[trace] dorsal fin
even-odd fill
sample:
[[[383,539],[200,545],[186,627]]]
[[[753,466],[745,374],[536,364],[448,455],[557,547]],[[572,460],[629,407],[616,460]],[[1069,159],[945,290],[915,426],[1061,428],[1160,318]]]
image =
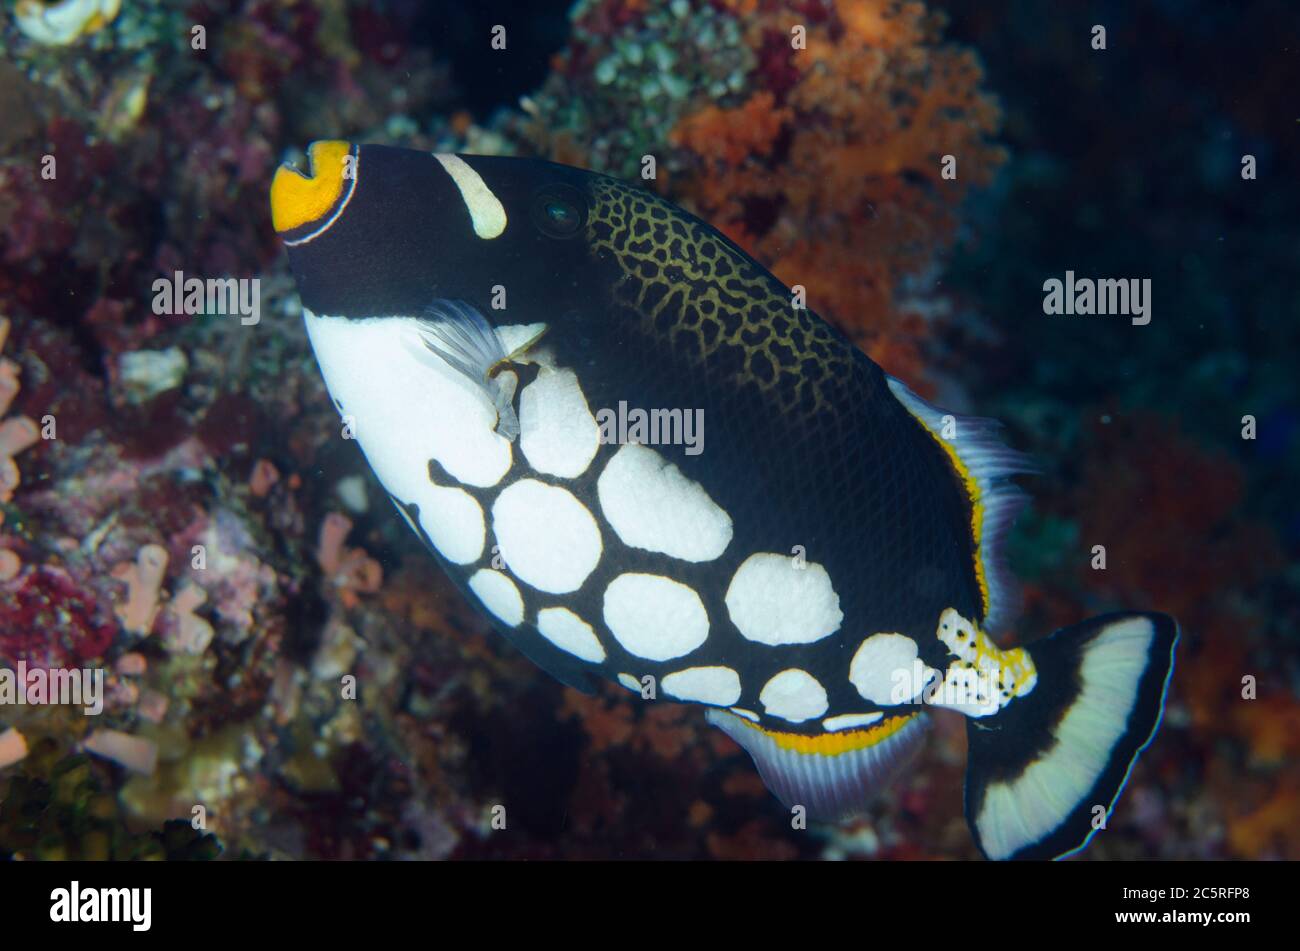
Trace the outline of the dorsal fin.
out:
[[[705,715],[709,723],[720,728],[749,753],[768,789],[788,808],[804,805],[810,818],[831,823],[862,813],[873,797],[885,787],[907,766],[922,744],[927,730],[926,717],[914,712],[886,718],[867,728],[809,736],[766,729],[726,710],[710,708]]]
[[[1001,630],[1013,619],[1017,609],[1017,587],[1006,565],[1004,549],[1006,536],[1019,513],[1027,502],[1027,495],[1008,478],[1016,474],[1031,474],[1039,471],[1028,456],[1007,447],[999,438],[1000,423],[991,419],[953,414],[926,401],[897,379],[887,375],[888,386],[898,400],[927,429],[949,456],[970,497],[972,508],[972,528],[975,544],[975,569],[983,600],[984,611],[983,626],[992,631]]]

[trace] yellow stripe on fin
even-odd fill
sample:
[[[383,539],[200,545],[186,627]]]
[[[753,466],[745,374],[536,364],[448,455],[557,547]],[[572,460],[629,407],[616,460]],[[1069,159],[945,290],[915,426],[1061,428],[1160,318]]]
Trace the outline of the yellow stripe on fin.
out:
[[[832,822],[863,812],[871,798],[905,769],[922,744],[926,731],[925,718],[916,712],[891,717],[867,729],[807,736],[768,730],[727,711],[714,708],[706,712],[707,721],[721,729],[749,753],[768,788],[787,808],[804,807],[809,818]]]
[[[893,716],[865,729],[841,731],[810,735],[775,731],[756,725],[752,728],[759,730],[774,741],[779,748],[806,754],[816,754],[832,756],[873,746],[892,736],[920,714],[913,713],[902,716]]]
[[[1027,456],[1006,447],[998,438],[999,423],[993,420],[952,414],[924,400],[895,378],[887,376],[888,387],[905,409],[923,425],[947,455],[971,502],[971,527],[974,555],[973,569],[983,602],[983,626],[995,631],[1005,626],[1014,612],[1015,586],[1005,566],[1002,549],[1005,536],[1026,501],[1025,493],[1008,478],[1012,475],[1038,472]]]

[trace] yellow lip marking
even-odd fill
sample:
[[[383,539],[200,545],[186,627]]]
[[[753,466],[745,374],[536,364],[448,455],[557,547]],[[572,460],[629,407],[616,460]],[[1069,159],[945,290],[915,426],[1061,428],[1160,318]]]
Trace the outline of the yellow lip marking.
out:
[[[470,214],[474,230],[477,236],[484,239],[494,239],[504,232],[507,222],[507,216],[503,206],[478,173],[458,155],[447,153],[435,153],[434,157],[440,162],[456,184]]]
[[[283,233],[323,219],[338,206],[333,217],[324,223],[326,227],[333,222],[351,194],[355,182],[357,167],[355,160],[349,161],[352,151],[351,143],[335,140],[313,142],[309,147],[308,154],[310,175],[305,175],[296,169],[283,164],[276,172],[271,187],[271,205],[273,226],[277,232]]]

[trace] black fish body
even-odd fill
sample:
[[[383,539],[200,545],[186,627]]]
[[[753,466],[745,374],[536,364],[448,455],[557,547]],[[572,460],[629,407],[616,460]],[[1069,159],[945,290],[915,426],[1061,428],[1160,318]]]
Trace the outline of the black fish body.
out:
[[[831,820],[860,811],[868,796],[906,766],[924,738],[925,705],[953,708],[971,718],[967,813],[980,847],[993,858],[1059,855],[1090,838],[1095,804],[1110,810],[1135,756],[1155,732],[1171,667],[1177,627],[1163,615],[1128,614],[1093,620],[1022,649],[1002,651],[985,632],[1004,624],[1011,602],[997,547],[1022,500],[1008,476],[1028,470],[1022,457],[997,443],[992,422],[949,415],[906,390],[718,231],[653,195],[594,173],[538,161],[315,143],[311,176],[282,168],[271,193],[275,225],[287,244],[314,346],[332,396],[393,501],[451,576],[519,649],[565,682],[585,690],[604,677],[646,696],[708,705],[708,718],[749,750],[769,786],[788,805]]]

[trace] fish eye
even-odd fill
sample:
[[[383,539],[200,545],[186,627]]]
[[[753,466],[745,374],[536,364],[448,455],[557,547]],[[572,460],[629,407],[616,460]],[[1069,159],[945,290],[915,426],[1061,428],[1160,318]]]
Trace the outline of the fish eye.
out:
[[[545,204],[544,210],[548,218],[559,227],[566,228],[572,227],[570,223],[576,216],[576,209],[571,205],[557,201],[550,201]]]
[[[538,190],[533,202],[532,217],[536,226],[547,236],[555,238],[570,238],[581,230],[586,220],[586,201],[578,189],[565,185],[548,185]]]

